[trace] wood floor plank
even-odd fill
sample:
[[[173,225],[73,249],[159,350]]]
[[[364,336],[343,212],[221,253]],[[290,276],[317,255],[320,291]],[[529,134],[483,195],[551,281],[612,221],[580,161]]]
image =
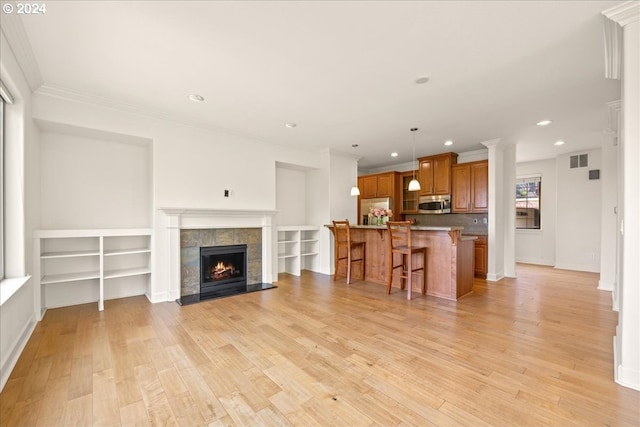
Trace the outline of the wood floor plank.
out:
[[[640,392],[620,386],[613,381],[613,337],[618,319],[608,292],[599,291],[597,274],[557,270],[549,267],[518,265],[518,278],[493,283],[475,279],[474,293],[456,302],[420,296],[408,302],[403,292],[387,295],[383,286],[358,280],[348,286],[343,279],[334,282],[330,276],[304,271],[300,277],[282,274],[276,289],[181,306],[174,303],[150,304],[144,296],[107,301],[103,313],[92,304],[49,310],[35,329],[0,396],[0,426],[134,425],[227,426],[261,425],[270,426],[370,425],[389,426],[636,426],[640,425]]]
[[[227,416],[226,411],[220,402],[209,387],[201,373],[195,368],[189,368],[178,371],[189,392],[189,395],[195,404],[200,415],[208,424]],[[175,415],[179,418],[188,415],[180,413]],[[192,414],[192,417],[197,418],[197,414]]]
[[[176,421],[177,425],[186,427],[205,426],[209,424],[204,418],[198,408],[198,406],[188,391],[185,392],[168,396],[168,401]]]
[[[93,398],[91,394],[88,394],[69,400],[65,412],[64,426],[73,427],[79,427],[88,426],[93,424]]]
[[[43,425],[64,425],[67,406],[69,400],[69,393],[71,380],[70,376],[64,377],[51,378],[47,381],[46,388],[38,416],[38,424]]]
[[[138,401],[125,406],[120,407],[120,415],[121,425],[126,427],[131,426],[151,426],[147,411],[142,400]]]

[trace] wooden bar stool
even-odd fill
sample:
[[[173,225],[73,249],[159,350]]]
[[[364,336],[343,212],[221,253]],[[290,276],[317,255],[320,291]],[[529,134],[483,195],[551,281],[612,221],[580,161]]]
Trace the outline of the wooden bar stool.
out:
[[[427,270],[427,247],[419,246],[412,246],[410,221],[387,221],[388,239],[387,282],[387,294],[390,294],[394,270],[401,267],[401,290],[407,285],[407,299],[411,301],[412,287],[412,275],[421,271],[423,281],[422,288],[422,295],[426,294]],[[413,267],[413,254],[422,254],[423,261],[421,266],[417,268]],[[402,262],[398,265],[394,265],[394,254],[400,254]]]
[[[334,253],[335,257],[335,264],[334,281],[337,279],[339,266],[340,261],[346,260],[347,264],[347,272],[346,276],[347,284],[350,284],[351,280],[351,267],[352,263],[361,262],[361,276],[364,281],[365,274],[365,242],[353,241],[351,239],[350,225],[348,220],[343,221],[333,221],[335,242],[335,249]],[[360,254],[359,258],[354,258],[353,249],[357,248],[360,247]]]

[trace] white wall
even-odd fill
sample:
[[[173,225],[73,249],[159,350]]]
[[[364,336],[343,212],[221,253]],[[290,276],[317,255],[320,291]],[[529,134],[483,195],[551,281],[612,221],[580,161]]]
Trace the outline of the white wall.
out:
[[[158,261],[158,254],[168,251],[170,243],[164,240],[162,231],[166,228],[164,215],[157,210],[162,207],[243,210],[275,210],[277,202],[276,187],[276,164],[287,164],[310,171],[306,174],[306,216],[308,225],[321,227],[332,219],[330,208],[332,202],[340,205],[340,197],[332,199],[329,189],[333,186],[346,186],[347,199],[353,181],[350,176],[355,176],[355,158],[348,162],[333,161],[330,152],[310,151],[270,144],[213,130],[194,127],[118,110],[111,107],[37,92],[33,98],[33,115],[40,122],[119,134],[152,141],[152,197],[154,226],[152,278],[148,296],[154,302],[170,300],[169,281],[162,278],[170,277],[169,267]],[[329,271],[330,245],[329,236],[321,232],[320,263],[323,272]],[[351,211],[347,214],[355,219],[355,200]],[[280,200],[284,204],[297,203],[297,200]],[[230,197],[224,197],[224,189],[230,190]],[[341,171],[342,166],[349,170]]]
[[[557,192],[556,242],[556,268],[582,271],[599,272],[600,268],[601,222],[601,180],[589,180],[589,170],[601,169],[601,150],[597,149],[586,152],[589,156],[589,162],[588,167],[569,169],[569,155],[559,156],[556,160]]]
[[[586,152],[589,156],[589,167],[569,169],[569,154],[552,159],[517,164],[517,176],[542,175],[541,230],[516,230],[516,260],[520,262],[555,266],[556,268],[595,272],[600,272],[601,234],[601,213],[602,207],[601,180],[588,180],[589,170],[599,169],[601,174],[613,174],[615,180],[615,170],[607,169],[615,166],[609,163],[602,164],[600,148]]]
[[[515,230],[515,251],[516,261],[525,263],[547,265],[551,266],[555,265],[556,230],[556,159],[538,161],[520,163],[516,164],[516,177],[538,175],[542,176],[541,190],[542,194],[541,207],[541,230]]]
[[[276,219],[278,226],[307,225],[306,207],[307,187],[307,181],[306,177],[307,171],[294,169],[278,166],[276,169],[276,209],[278,212]]]
[[[488,160],[488,149],[482,149],[480,150],[476,150],[465,152],[458,153],[457,163],[459,164],[471,162],[484,160]]]
[[[357,224],[357,197],[350,195],[351,189],[357,179],[357,158],[352,155],[343,153],[330,152],[330,178],[329,217],[326,223],[331,223],[332,220],[341,220],[348,219],[352,224]],[[335,267],[333,264],[333,257],[330,257],[331,265],[329,272],[332,275]],[[331,237],[329,254],[333,254],[333,240]]]
[[[347,219],[352,223],[357,223],[357,197],[351,196],[350,193],[351,189],[357,180],[357,161],[352,155],[343,153],[330,152],[330,196],[329,200],[330,212],[330,218],[329,223],[333,220],[342,220]]]
[[[330,197],[330,188],[326,184],[330,182],[330,155],[329,150],[324,150],[317,156],[321,163],[318,168],[308,172],[307,177],[306,203],[307,209],[307,217],[309,224],[318,224],[320,227],[319,256],[319,272],[326,274],[331,274],[331,265],[333,257],[332,246],[332,236],[330,230],[322,226],[331,222],[331,209],[328,201]]]
[[[151,172],[151,144],[135,144],[50,132],[41,132],[41,204],[42,210],[41,227],[47,229],[151,227],[152,198]]]

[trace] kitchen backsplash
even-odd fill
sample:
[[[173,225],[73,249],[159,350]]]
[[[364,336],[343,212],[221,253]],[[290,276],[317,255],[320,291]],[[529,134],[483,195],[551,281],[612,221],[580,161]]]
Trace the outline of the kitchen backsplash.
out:
[[[416,221],[416,225],[431,226],[464,226],[463,234],[467,234],[486,235],[488,232],[488,226],[485,222],[488,218],[488,214],[483,213],[481,214],[445,214],[435,215],[425,214],[405,215],[407,219]]]

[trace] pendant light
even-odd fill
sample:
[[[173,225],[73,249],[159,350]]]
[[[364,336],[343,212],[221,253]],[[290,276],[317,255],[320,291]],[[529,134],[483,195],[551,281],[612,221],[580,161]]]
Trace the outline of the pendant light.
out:
[[[353,196],[358,196],[360,195],[360,191],[357,185],[357,172],[356,175],[356,180],[355,184],[351,189],[350,195]],[[352,147],[353,147],[354,155],[355,157],[356,151],[357,146],[358,148],[358,144],[353,144]]]
[[[413,169],[413,178],[410,182],[408,186],[408,191],[419,191],[421,188],[419,181],[416,179],[415,175],[415,171],[417,167],[417,159],[416,162],[416,168]],[[413,134],[413,159],[415,159],[415,132],[419,129],[417,128],[412,128],[410,129]]]

